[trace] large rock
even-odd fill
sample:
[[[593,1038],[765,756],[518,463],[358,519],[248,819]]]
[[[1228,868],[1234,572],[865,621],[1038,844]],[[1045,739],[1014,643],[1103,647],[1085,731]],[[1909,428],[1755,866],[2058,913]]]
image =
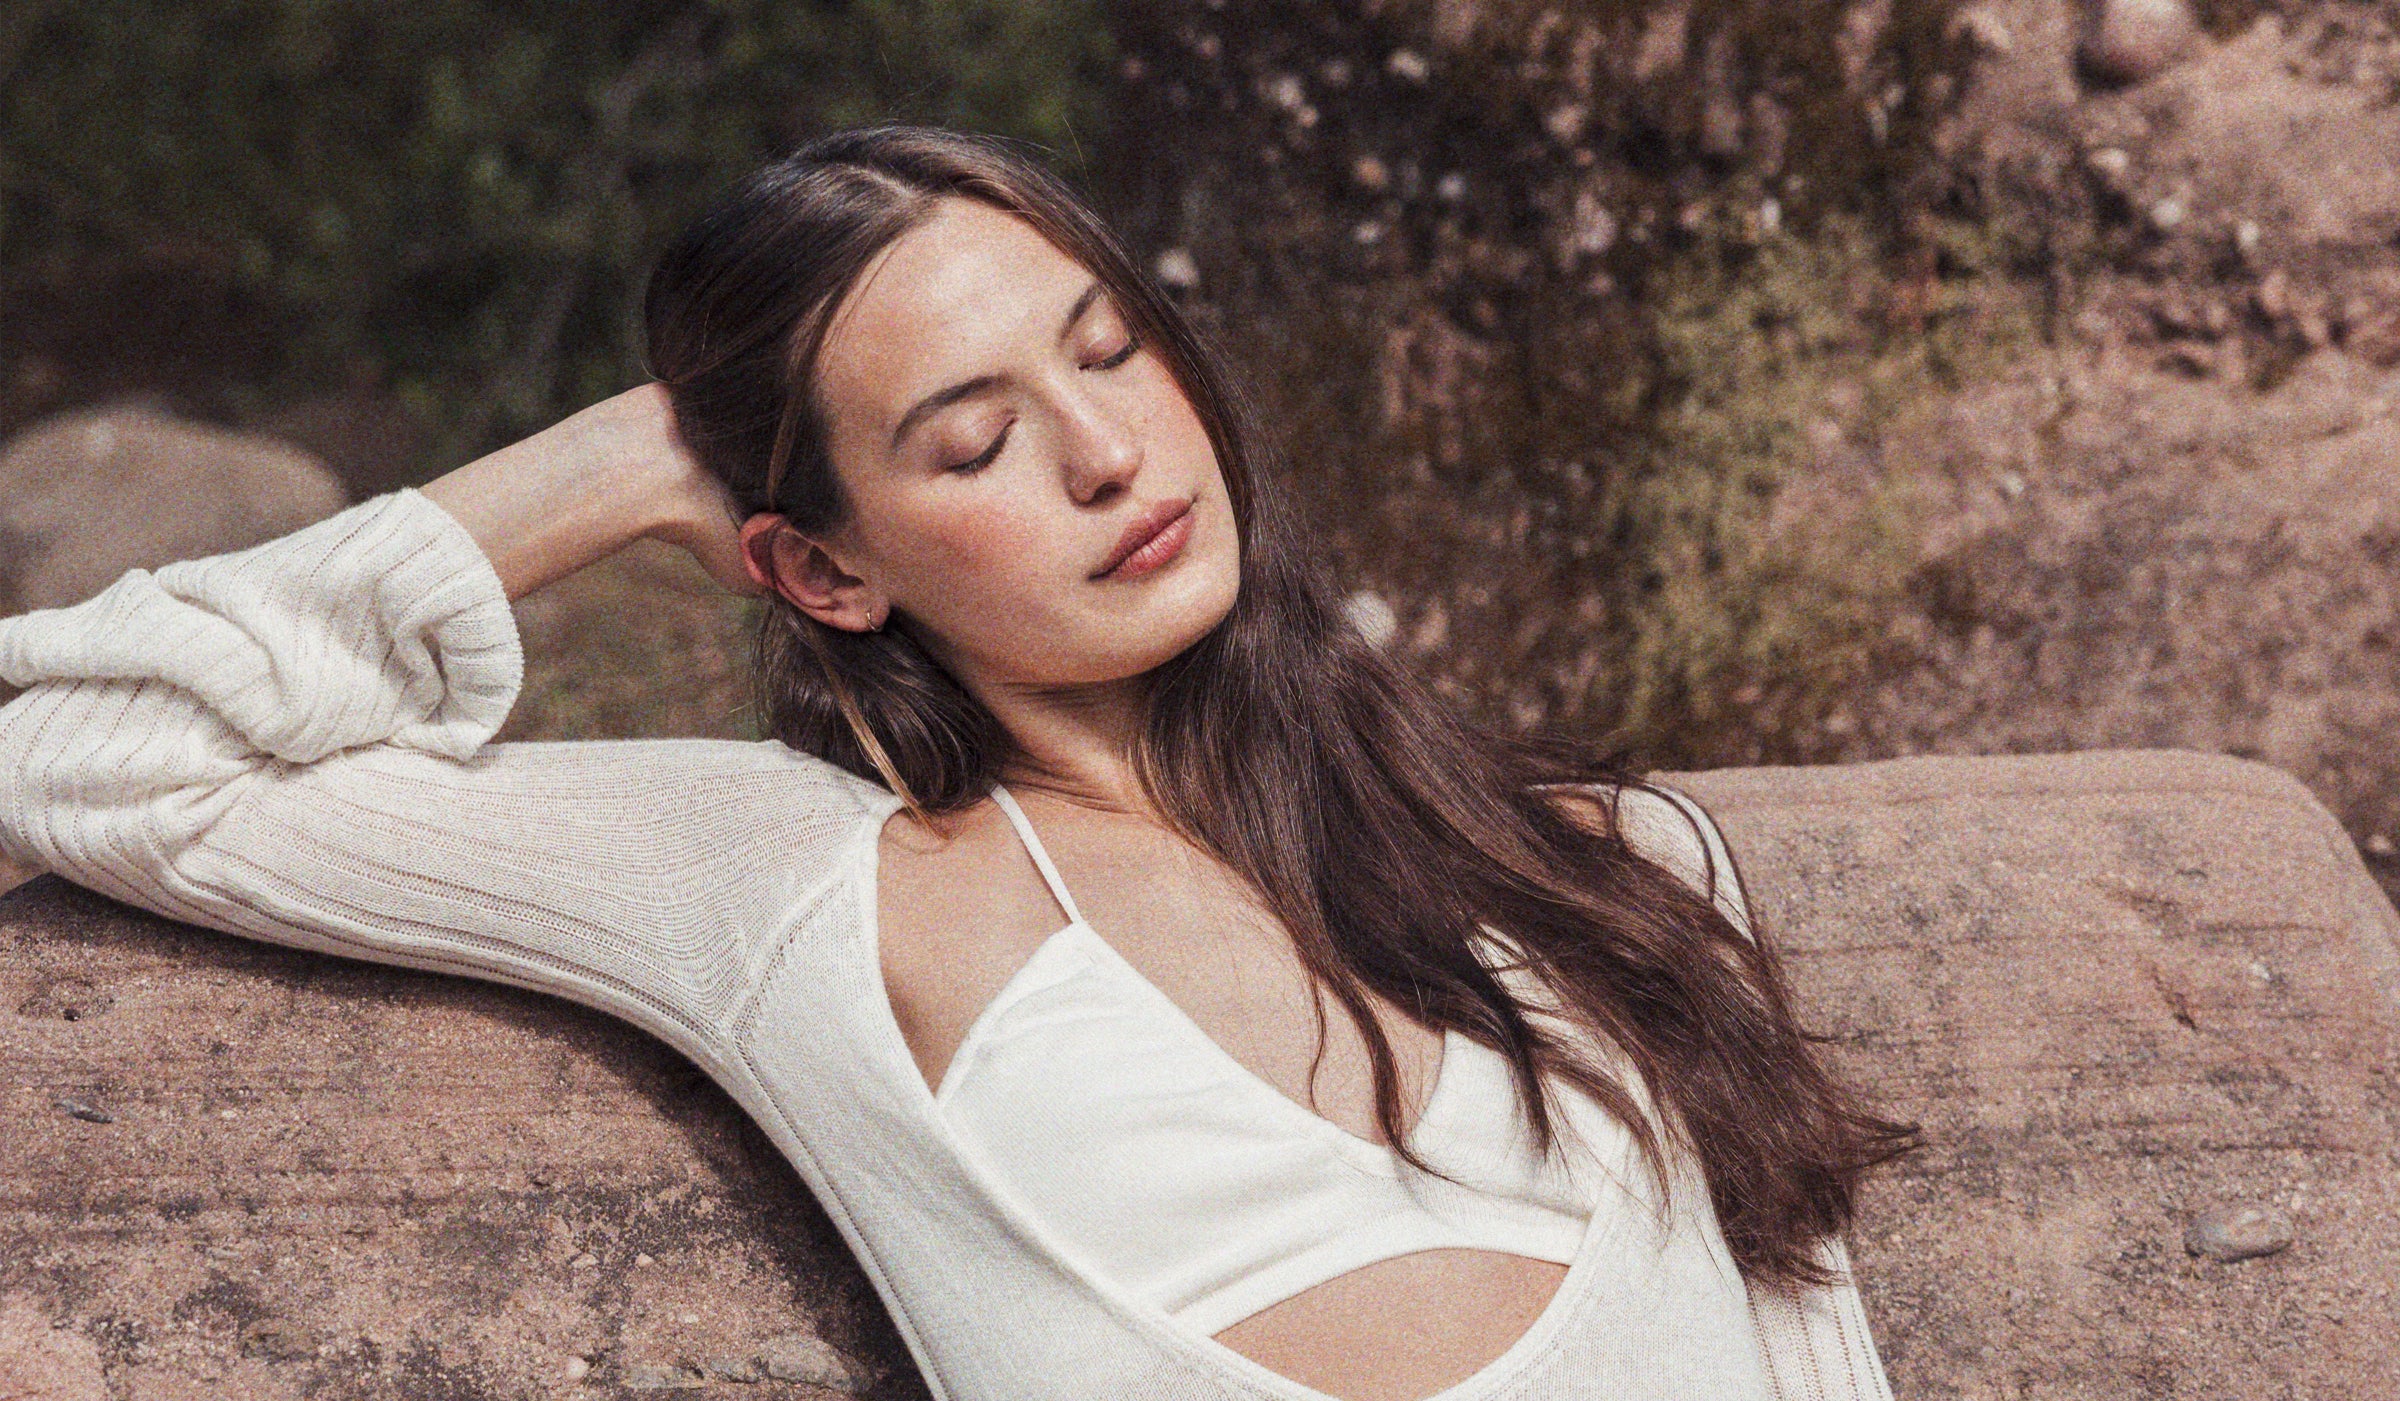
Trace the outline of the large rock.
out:
[[[1871,1189],[1855,1244],[1871,1315],[1901,1397],[2389,1397],[2399,1372],[2400,1199],[2400,963],[2395,916],[2332,817],[2292,778],[2263,765],[2194,754],[2120,751],[2067,757],[1901,760],[1859,766],[1721,771],[1678,779],[1720,819],[1767,930],[1785,949],[1807,1018],[1834,1037],[1838,1065],[1928,1132],[1928,1146]],[[2298,1238],[2284,1253],[2227,1265],[2186,1251],[2194,1216],[2243,1205],[2287,1213]]]
[[[899,1395],[916,1394],[895,1336],[881,1330],[863,1279],[825,1218],[762,1132],[708,1079],[669,1049],[603,1015],[554,998],[457,977],[428,976],[175,926],[45,876],[0,898],[0,1351],[28,1337],[68,1360],[65,1337],[89,1341],[112,1388],[106,1394],[134,1398],[548,1398],[667,1377],[759,1374],[798,1334],[827,1335],[865,1372],[898,1367]],[[64,1401],[83,1392],[9,1391],[9,1401]],[[834,1393],[765,1385],[747,1394],[781,1399]],[[0,1376],[68,1372],[39,1358]],[[30,1312],[63,1329],[49,1342]]]
[[[1821,770],[1731,770],[1678,778],[1721,817],[1766,927],[1786,951],[1808,1020],[1832,1034],[1840,1066],[1929,1132],[1929,1147],[1873,1186],[1855,1242],[1870,1313],[1903,1396],[2386,1396],[2400,1362],[2391,1313],[2399,1269],[2394,918],[2328,815],[2291,779],[2259,765],[2181,754],[2107,754],[2058,759],[1916,760]],[[771,1146],[711,1084],[653,1041],[580,1007],[498,986],[304,954],[165,924],[43,878],[0,905],[0,1347],[39,1348],[17,1371],[128,1397],[549,1397],[573,1378],[716,1385],[764,1373],[820,1334],[889,1395],[921,1394],[837,1239]],[[2185,1250],[2193,1216],[2249,1205],[2289,1216],[2295,1244],[2229,1265]]]
[[[344,506],[347,496],[334,476],[311,455],[281,442],[188,422],[149,409],[122,406],[60,415],[27,429],[0,451],[0,614],[67,605],[91,596],[131,568],[145,568],[257,544],[329,515]]]

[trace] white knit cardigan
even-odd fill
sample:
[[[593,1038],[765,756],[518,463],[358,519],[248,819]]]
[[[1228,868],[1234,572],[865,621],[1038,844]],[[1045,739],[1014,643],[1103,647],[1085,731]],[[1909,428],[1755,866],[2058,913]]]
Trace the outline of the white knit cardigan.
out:
[[[1133,1401],[1325,1400],[1113,1288],[947,1134],[892,1018],[874,949],[877,834],[900,804],[883,788],[772,742],[672,740],[488,744],[521,684],[521,653],[507,597],[472,536],[422,494],[401,490],[259,548],[130,574],[84,605],[0,621],[0,678],[29,689],[0,712],[0,843],[10,855],[159,914],[240,935],[393,965],[476,976],[559,995],[620,1017],[665,1040],[713,1077],[763,1126],[822,1202],[869,1274],[936,1397],[1002,1401],[1105,1396]],[[1440,1401],[1763,1397],[1786,1401],[1872,1401],[1890,1396],[1855,1288],[1745,1289],[1695,1179],[1685,1179],[1669,1225],[1628,1210],[1599,1212],[1563,1285],[1523,1339]],[[1747,923],[1719,838],[1654,801],[1624,804],[1628,835],[1695,884],[1712,865],[1724,907]]]

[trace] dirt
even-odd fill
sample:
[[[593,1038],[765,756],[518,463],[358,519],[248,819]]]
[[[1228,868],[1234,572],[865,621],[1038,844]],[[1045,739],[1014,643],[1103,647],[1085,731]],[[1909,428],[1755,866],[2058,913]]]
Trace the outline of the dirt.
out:
[[[2053,219],[2082,246],[2059,277],[2058,334],[2015,368],[1919,406],[1865,445],[1883,473],[1921,493],[1920,567],[1891,629],[1895,659],[1880,687],[1825,719],[1840,757],[2146,746],[2191,748],[2261,758],[2299,776],[2339,815],[2388,884],[2400,822],[2400,773],[2389,748],[2399,723],[2400,542],[2400,52],[2389,7],[2311,6],[2296,19],[2270,15],[2139,86],[2093,94],[2074,83],[2065,11],[2053,4],[1998,4],[1983,10],[2010,50],[1985,60],[1952,139],[2003,219]]]

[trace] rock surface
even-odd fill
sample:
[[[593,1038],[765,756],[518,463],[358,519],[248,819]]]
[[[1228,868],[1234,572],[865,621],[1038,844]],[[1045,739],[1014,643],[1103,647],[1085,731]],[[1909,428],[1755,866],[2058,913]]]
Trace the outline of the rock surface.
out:
[[[54,1322],[28,1298],[17,1294],[0,1295],[0,1396],[12,1401],[108,1401],[109,1395],[97,1347],[74,1328]]]
[[[1845,768],[1730,770],[1675,778],[1721,818],[1764,924],[1786,953],[1807,1019],[1835,1036],[1839,1065],[1928,1131],[1929,1148],[1876,1180],[1853,1242],[1880,1346],[1902,1396],[2386,1396],[2400,1356],[2390,1323],[2399,1273],[2395,919],[2328,815],[2289,777],[2254,764],[2182,754],[2105,754],[2056,759],[1912,760]],[[747,1396],[827,1397],[872,1375],[871,1396],[923,1395],[838,1240],[771,1145],[712,1084],[655,1042],[581,1007],[499,986],[321,957],[162,923],[45,878],[0,904],[0,1378],[55,1374],[55,1397],[553,1398],[570,1382],[739,1385]],[[2225,1202],[2268,1205],[2296,1223],[2292,1248],[2232,1267],[2185,1253],[2188,1221]],[[63,1098],[113,1114],[101,1124],[57,1108]],[[752,1358],[766,1381],[730,1380]]]
[[[306,452],[272,439],[221,430],[134,406],[60,415],[28,428],[0,452],[0,613],[64,606],[90,597],[126,571],[255,545],[332,514],[346,502],[346,493],[327,468]]]
[[[2386,1397],[2400,1369],[2400,1221],[2389,1205],[2400,1192],[2400,963],[2395,918],[2332,817],[2286,774],[2257,764],[2191,754],[2118,752],[2041,758],[1915,759],[1828,768],[1727,770],[1677,779],[1719,818],[1766,928],[1784,949],[1807,1018],[1836,1038],[1836,1064],[1927,1131],[1928,1146],[1872,1185],[1854,1245],[1873,1323],[1900,1397]],[[2231,1201],[2287,1212],[2299,1236],[2289,1251],[2232,1268],[2185,1252],[2190,1216]]]
[[[829,1336],[868,1373],[905,1362],[832,1228],[771,1144],[711,1082],[663,1046],[596,1012],[502,986],[327,958],[155,920],[46,876],[0,899],[0,1379],[43,1366],[72,1380],[80,1348],[99,1397],[238,1397],[245,1401],[556,1397],[581,1378],[600,1390],[690,1377],[705,1358],[753,1360],[794,1333]],[[776,1401],[835,1393],[770,1381],[744,1393]],[[0,1396],[81,1401],[84,1391],[8,1390]],[[56,1106],[76,1099],[114,1116],[97,1124]]]

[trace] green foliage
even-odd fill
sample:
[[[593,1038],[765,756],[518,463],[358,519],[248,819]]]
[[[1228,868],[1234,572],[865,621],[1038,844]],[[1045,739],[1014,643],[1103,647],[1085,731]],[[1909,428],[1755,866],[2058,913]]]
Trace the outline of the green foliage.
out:
[[[1808,759],[1824,747],[1823,722],[1873,669],[1911,570],[1918,529],[1908,482],[1888,478],[1872,453],[1880,425],[2034,341],[2033,314],[1979,270],[1897,282],[1861,221],[1833,216],[1807,236],[1774,237],[1731,257],[1723,247],[1670,268],[1654,285],[1652,330],[1667,391],[1627,514],[1627,530],[1646,543],[1646,585],[1624,606],[1624,651],[1590,704],[1615,743],[1667,763],[1708,763]]]
[[[0,14],[0,268],[59,276],[103,258],[177,258],[289,314],[277,353],[283,386],[362,381],[392,385],[437,426],[436,463],[498,443],[638,378],[638,282],[655,247],[718,186],[819,131],[893,116],[998,132],[1043,142],[1072,170],[1100,117],[1097,79],[1110,55],[1094,0],[613,0],[609,4],[524,0],[20,0]]]

